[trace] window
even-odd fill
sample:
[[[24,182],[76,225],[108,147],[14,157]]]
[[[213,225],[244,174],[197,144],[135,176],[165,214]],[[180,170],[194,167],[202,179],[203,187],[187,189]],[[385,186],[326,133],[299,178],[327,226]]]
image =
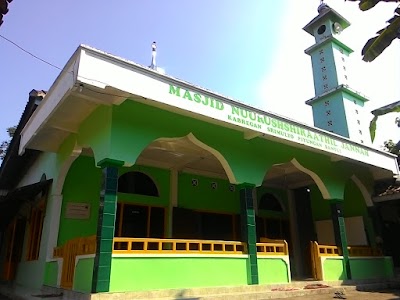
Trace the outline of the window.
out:
[[[262,210],[266,210],[278,212],[283,212],[283,209],[278,199],[273,195],[269,193],[266,193],[260,198],[258,206],[258,209]]]
[[[164,236],[165,208],[159,207],[144,206],[124,203],[118,203],[117,208],[115,232],[114,236],[121,237],[152,238],[163,238]]]
[[[289,224],[288,220],[276,218],[272,218],[262,217],[256,216],[256,226],[258,241],[260,237],[265,237],[271,239],[279,239],[290,240],[290,231]]]
[[[218,240],[240,240],[240,219],[238,215],[219,213],[203,212],[177,207],[173,209],[173,237],[183,239],[195,239]]]
[[[40,204],[32,208],[30,214],[28,221],[29,229],[28,245],[27,256],[27,261],[36,260],[39,258],[40,243],[43,225],[44,213],[44,200]]]
[[[118,180],[118,192],[125,193],[145,195],[158,197],[159,193],[157,187],[151,178],[147,175],[143,173],[134,171],[135,172],[128,172],[120,176]]]

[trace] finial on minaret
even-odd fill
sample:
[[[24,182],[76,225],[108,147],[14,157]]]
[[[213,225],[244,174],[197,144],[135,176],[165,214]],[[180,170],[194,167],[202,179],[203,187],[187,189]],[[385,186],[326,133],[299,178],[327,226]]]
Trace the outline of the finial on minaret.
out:
[[[318,10],[319,15],[320,14],[324,12],[328,9],[330,8],[325,2],[324,4],[324,0],[321,0],[317,10]]]
[[[155,40],[152,44],[152,59],[150,67],[152,69],[157,70],[156,61],[156,44]]]

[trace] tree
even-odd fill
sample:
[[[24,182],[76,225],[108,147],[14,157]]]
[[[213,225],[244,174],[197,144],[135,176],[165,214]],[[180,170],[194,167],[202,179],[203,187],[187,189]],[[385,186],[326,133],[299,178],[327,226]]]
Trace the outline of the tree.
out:
[[[14,135],[16,130],[16,126],[13,126],[6,129],[6,130],[9,136],[9,140],[8,140],[1,142],[0,147],[0,159],[3,160],[5,156],[11,140]]]
[[[362,50],[363,60],[367,62],[371,62],[381,54],[396,38],[400,38],[400,5],[395,9],[393,18],[387,20],[388,26],[378,31],[376,36],[368,40],[364,46]],[[359,7],[363,12],[370,9],[380,2],[400,2],[400,0],[347,0],[350,1],[359,1]]]
[[[372,110],[372,114],[374,115],[374,117],[370,123],[370,130],[371,140],[374,141],[376,130],[376,123],[379,116],[385,115],[389,113],[396,112],[400,112],[400,101],[398,101],[391,104],[384,106],[373,111]],[[397,117],[395,121],[398,127],[400,127],[400,118]]]

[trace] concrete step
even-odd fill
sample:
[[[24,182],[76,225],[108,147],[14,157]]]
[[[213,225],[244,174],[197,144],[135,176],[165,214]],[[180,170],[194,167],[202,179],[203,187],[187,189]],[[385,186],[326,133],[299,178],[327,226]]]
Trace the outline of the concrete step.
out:
[[[159,290],[119,293],[115,293],[85,294],[71,291],[48,287],[44,287],[40,292],[24,290],[18,289],[8,290],[6,296],[13,296],[12,299],[31,300],[49,299],[76,300],[116,300],[131,299],[174,300],[180,299],[193,300],[252,300],[275,299],[280,299],[292,297],[322,294],[330,294],[334,296],[336,291],[345,293],[356,290],[363,291],[377,291],[385,289],[400,288],[400,280],[359,280],[357,281],[340,281],[328,282],[306,281],[295,281],[289,284],[262,285],[244,286],[205,288],[179,289]],[[52,294],[56,295],[61,293],[64,294],[60,297],[47,297]],[[44,297],[34,297],[31,295],[41,295]]]

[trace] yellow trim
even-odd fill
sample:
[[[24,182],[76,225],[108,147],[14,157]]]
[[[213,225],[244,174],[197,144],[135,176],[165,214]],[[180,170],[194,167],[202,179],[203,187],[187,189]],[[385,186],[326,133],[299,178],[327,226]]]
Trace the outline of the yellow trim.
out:
[[[247,249],[246,244],[242,242],[232,241],[199,240],[173,239],[138,238],[114,238],[113,247],[113,254],[126,254],[149,253],[166,253],[185,254],[189,253],[206,254],[247,254]]]
[[[264,238],[260,238],[261,243],[256,243],[257,249],[257,254],[262,255],[276,255],[285,256],[289,255],[288,246],[287,242],[284,240],[279,240]]]
[[[95,235],[87,237],[81,237],[70,240],[63,245],[54,249],[53,254],[55,258],[62,258],[63,260],[61,278],[61,287],[67,289],[71,289],[73,285],[73,280],[76,262],[76,257],[80,255],[87,255],[96,253],[96,236]]]
[[[328,245],[319,245],[315,240],[314,242],[310,241],[311,249],[311,255],[312,263],[313,277],[318,280],[323,280],[323,269],[322,264],[325,259],[329,257],[333,258],[337,258],[341,257],[340,249],[336,246]],[[382,256],[382,252],[378,249],[366,246],[348,246],[349,255],[351,258],[358,257],[364,257],[362,258]]]

